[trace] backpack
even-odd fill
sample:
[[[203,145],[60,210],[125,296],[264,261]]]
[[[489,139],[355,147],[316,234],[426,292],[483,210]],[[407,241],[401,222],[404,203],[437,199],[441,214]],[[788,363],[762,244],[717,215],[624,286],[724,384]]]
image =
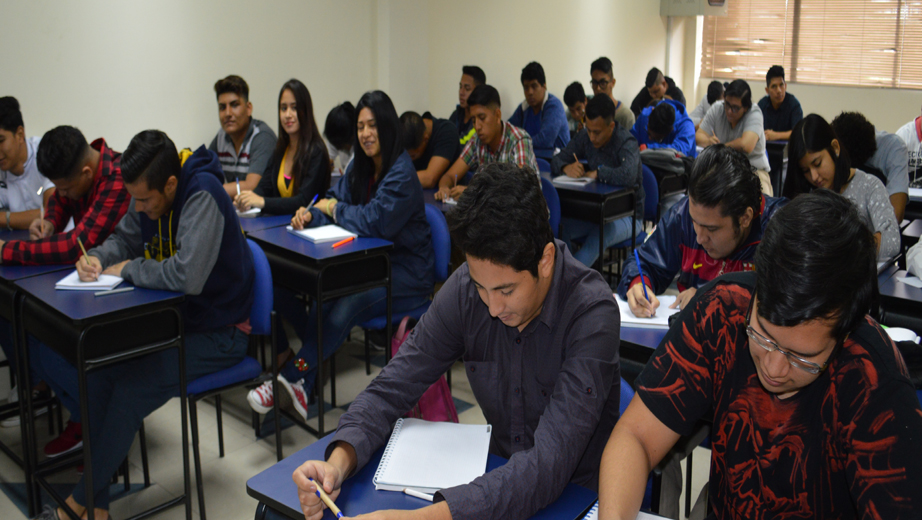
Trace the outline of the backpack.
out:
[[[420,398],[418,402],[404,417],[416,418],[430,421],[459,423],[458,416],[446,378],[443,374]],[[413,327],[409,325],[410,317],[405,315],[391,341],[391,351],[392,357],[397,355],[398,350],[410,334]]]

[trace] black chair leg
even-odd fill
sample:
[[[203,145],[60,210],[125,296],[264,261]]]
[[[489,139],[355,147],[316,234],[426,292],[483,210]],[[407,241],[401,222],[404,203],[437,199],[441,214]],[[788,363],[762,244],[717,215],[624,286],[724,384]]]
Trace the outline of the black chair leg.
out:
[[[200,519],[206,520],[204,489],[199,441],[200,442],[197,419],[197,408],[195,399],[189,399],[189,409],[191,417],[191,425],[193,452],[196,482],[200,512]]]
[[[151,484],[147,449],[146,442],[146,434],[143,420],[139,430],[139,438],[141,454],[143,476],[144,480],[144,488],[150,487]]]
[[[336,381],[335,383],[336,376],[335,359],[336,355],[335,353],[329,358],[330,366],[331,388],[331,407],[334,408],[336,407]]]
[[[449,369],[446,373],[446,378],[449,389],[450,391],[451,389],[452,382],[451,384],[452,371],[453,363],[451,368],[450,366]]]
[[[130,491],[130,484],[129,467],[127,457],[122,464],[122,469],[124,476],[124,491]]]
[[[693,452],[689,452],[686,461],[686,473],[685,480],[686,478],[685,497],[685,516],[688,517],[690,513],[692,501],[691,497],[692,489],[692,464]]]
[[[217,394],[215,397],[215,404],[217,416],[217,425],[219,445],[219,457],[224,458],[223,424],[222,415],[222,406],[221,395]]]

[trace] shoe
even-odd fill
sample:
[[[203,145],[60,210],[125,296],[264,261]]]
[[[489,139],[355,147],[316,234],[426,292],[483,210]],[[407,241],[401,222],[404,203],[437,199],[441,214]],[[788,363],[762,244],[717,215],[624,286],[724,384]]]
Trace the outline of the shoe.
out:
[[[44,450],[45,455],[49,457],[55,457],[77,450],[83,446],[81,424],[70,421],[68,421],[62,433],[56,438],[50,441],[45,445]]]
[[[307,418],[308,397],[304,389],[304,380],[303,378],[291,384],[285,377],[279,374],[276,379],[286,391],[291,398],[294,408],[302,417],[306,422]]]
[[[247,400],[253,410],[260,414],[267,414],[273,407],[273,398],[272,381],[269,379],[254,389],[250,390],[247,395]]]
[[[32,520],[60,520],[57,512],[57,508],[47,504],[45,504],[41,513]]]
[[[18,414],[0,421],[0,427],[5,428],[18,427],[21,423],[21,416]],[[40,400],[50,398],[52,394],[51,394],[50,390],[41,391],[33,389],[32,394],[33,403]],[[8,398],[8,403],[18,403],[18,388],[14,386]],[[33,407],[33,417],[38,417],[47,413],[49,407],[43,407],[37,408]]]

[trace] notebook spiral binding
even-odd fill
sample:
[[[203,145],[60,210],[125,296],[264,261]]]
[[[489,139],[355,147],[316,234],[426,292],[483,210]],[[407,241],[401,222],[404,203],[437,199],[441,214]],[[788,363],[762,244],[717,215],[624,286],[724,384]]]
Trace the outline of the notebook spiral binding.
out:
[[[396,440],[399,436],[403,424],[404,418],[399,418],[396,423],[392,435],[389,440],[382,455],[382,457],[374,476],[373,481],[376,485],[382,473],[386,468],[393,450],[396,445]]]
[[[598,513],[599,503],[597,500],[591,509],[585,516],[582,520],[598,520]]]

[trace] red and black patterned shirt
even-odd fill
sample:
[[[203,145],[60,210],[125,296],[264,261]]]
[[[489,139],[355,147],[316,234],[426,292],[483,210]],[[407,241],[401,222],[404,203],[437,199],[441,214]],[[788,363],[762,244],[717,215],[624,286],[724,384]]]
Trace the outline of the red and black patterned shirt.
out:
[[[709,499],[717,519],[922,519],[922,410],[901,355],[878,324],[869,317],[846,339],[844,346],[824,372],[815,381],[783,401],[762,387],[749,349],[745,318],[755,280],[755,273],[736,273],[719,279],[700,290],[678,324],[672,327],[637,381],[639,397],[658,419],[679,434],[688,434],[699,419],[713,420]]]
[[[60,196],[56,191],[49,201],[45,218],[54,225],[55,234],[43,239],[32,241],[14,240],[5,243],[2,249],[2,263],[7,264],[38,265],[75,263],[82,254],[76,240],[79,236],[87,250],[101,244],[113,231],[116,225],[128,209],[131,198],[124,186],[120,168],[120,154],[113,151],[107,146],[104,139],[99,138],[90,145],[100,153],[98,169],[91,190],[78,201]],[[75,226],[70,232],[61,233],[72,216]]]

